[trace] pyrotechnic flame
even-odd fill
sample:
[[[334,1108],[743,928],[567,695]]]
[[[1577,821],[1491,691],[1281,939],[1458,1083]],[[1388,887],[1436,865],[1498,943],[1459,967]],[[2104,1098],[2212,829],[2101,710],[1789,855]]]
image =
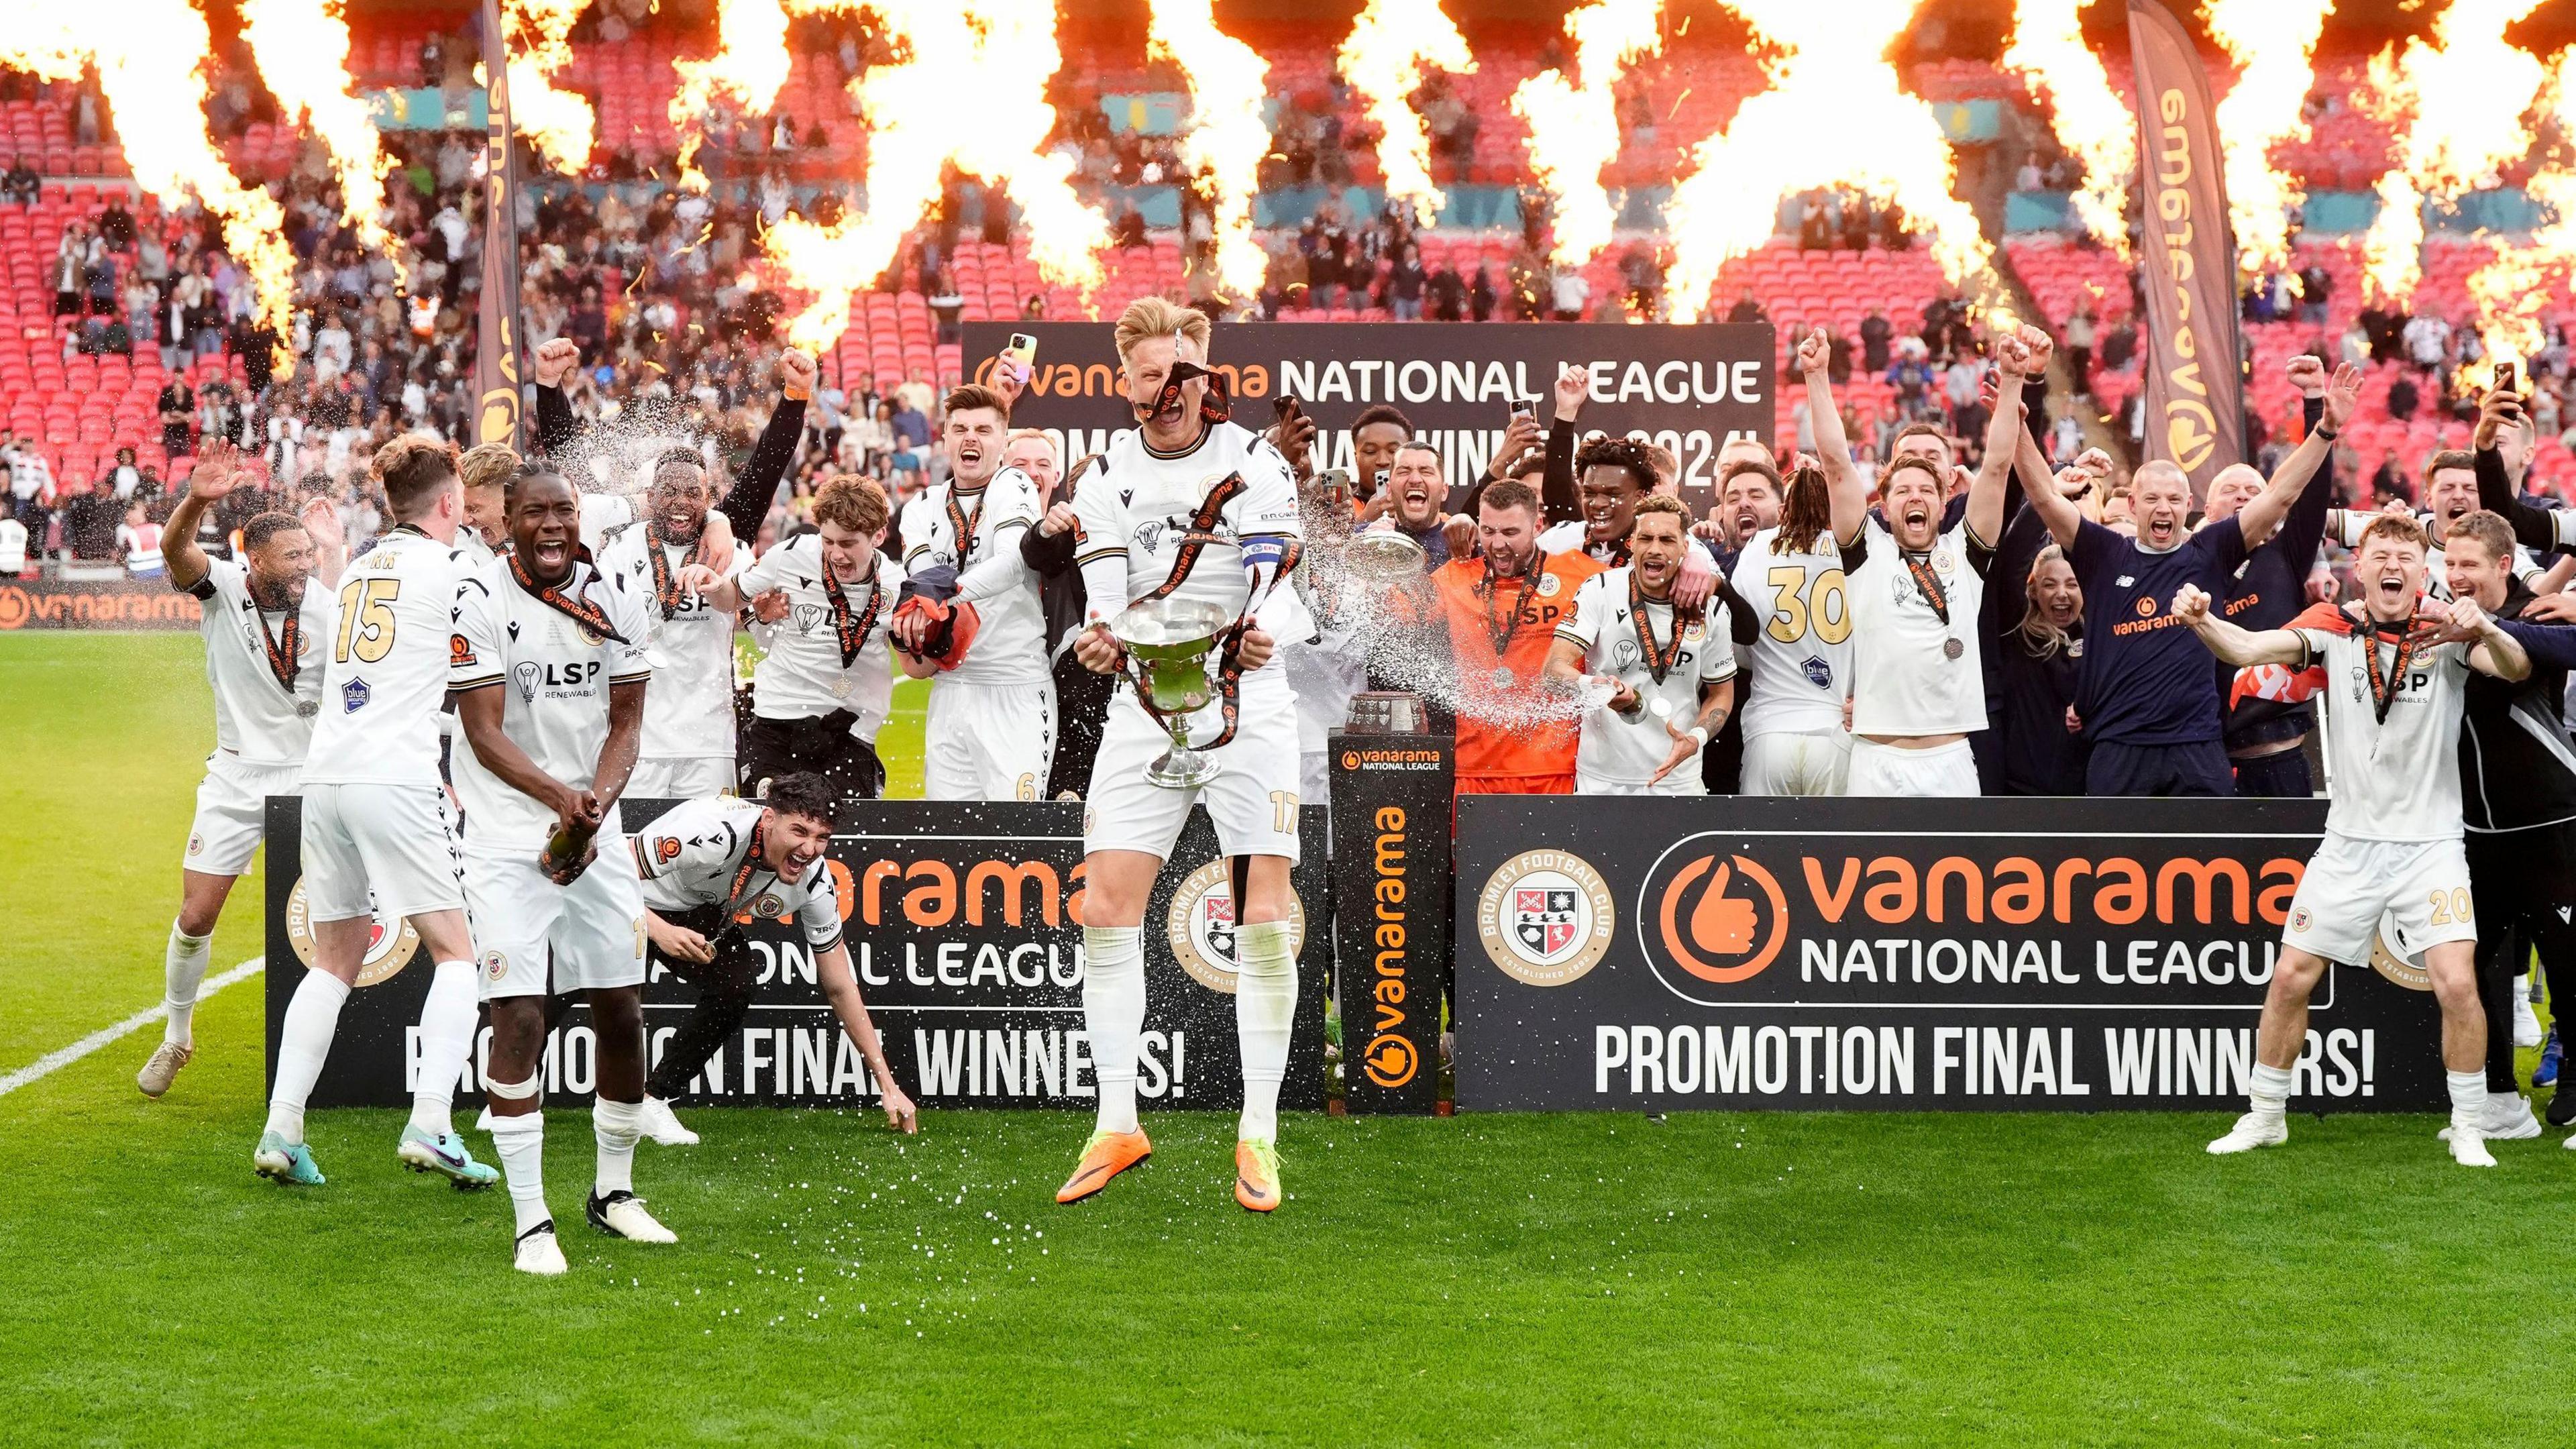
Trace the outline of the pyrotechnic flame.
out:
[[[1621,73],[1638,59],[1661,53],[1657,0],[1594,0],[1566,17],[1565,29],[1576,45],[1572,74],[1554,70],[1531,77],[1515,91],[1510,107],[1529,127],[1529,165],[1540,190],[1546,194],[1554,221],[1550,260],[1559,266],[1580,267],[1611,240],[1615,218],[1601,180],[1602,172],[1618,156],[1620,138],[1613,86]]]
[[[2130,177],[2136,166],[2135,122],[2130,110],[2112,89],[2104,65],[2084,44],[2078,17],[2078,0],[2019,0],[2014,42],[2003,57],[2004,65],[2025,75],[2051,102],[2055,137],[2086,167],[2086,185],[2072,197],[2074,208],[2091,233],[2125,256],[2127,249],[2126,209]]]
[[[324,144],[343,197],[342,213],[358,230],[362,243],[401,264],[399,253],[382,220],[384,186],[392,166],[367,105],[352,95],[346,64],[350,34],[341,13],[341,0],[242,0],[243,32],[262,78],[290,121],[300,116]]]
[[[77,78],[93,64],[136,183],[166,205],[192,198],[220,220],[227,251],[252,277],[263,320],[281,338],[289,335],[294,259],[285,237],[283,209],[264,188],[246,187],[234,176],[210,137],[203,114],[208,92],[199,64],[213,51],[206,21],[189,0],[124,0],[120,4],[76,3],[19,6],[0,13],[0,64],[55,80]],[[291,354],[279,348],[275,370],[282,376],[291,363]]]
[[[568,35],[591,0],[505,0],[505,23],[513,34],[507,76],[514,131],[534,146],[548,167],[562,173],[576,173],[587,167],[596,132],[596,116],[588,100],[577,93],[555,89],[551,78],[573,60]]]
[[[765,233],[766,251],[785,282],[815,298],[789,325],[796,345],[820,352],[845,331],[851,298],[881,274],[940,194],[945,163],[1003,186],[1025,217],[1032,258],[1049,281],[1089,289],[1102,280],[1098,254],[1109,242],[1104,214],[1078,200],[1071,185],[1073,158],[1044,149],[1056,114],[1043,97],[1042,80],[1060,69],[1053,0],[963,0],[963,4],[913,7],[883,14],[903,59],[867,69],[851,84],[870,132],[866,178],[867,209],[826,228],[792,215]]]
[[[1674,321],[1698,321],[1724,262],[1759,248],[1775,233],[1778,199],[1812,187],[1832,186],[1900,205],[1914,225],[1931,231],[1933,256],[1947,277],[1992,293],[1991,253],[1972,208],[1952,194],[1955,161],[1929,104],[1906,92],[1884,56],[1908,22],[1917,0],[1735,0],[1733,7],[1779,51],[1765,62],[1773,88],[1746,99],[1727,129],[1700,142],[1666,209],[1675,255],[1667,289]]]
[[[1382,132],[1377,152],[1388,201],[1409,206],[1419,227],[1432,225],[1440,195],[1429,173],[1429,143],[1422,119],[1411,106],[1410,95],[1423,84],[1425,67],[1456,73],[1474,73],[1475,63],[1464,38],[1434,0],[1369,0],[1341,48],[1336,62],[1341,75],[1362,96],[1367,116]]]
[[[766,116],[792,70],[787,44],[787,16],[779,0],[719,0],[718,53],[704,61],[675,61],[681,85],[667,107],[670,121],[681,141],[678,163],[682,184],[703,190],[707,180],[695,165],[695,157],[704,140],[705,121],[717,95],[727,96],[751,116]]]
[[[2522,247],[2501,243],[2493,258],[2467,276],[2466,289],[2479,321],[2485,363],[2515,362],[2528,377],[2528,363],[2546,344],[2546,319],[2576,276],[2576,166],[2565,150],[2576,137],[2576,50],[2562,51],[2547,83],[2548,105],[2561,133],[2560,154],[2531,178],[2524,190],[2547,217]],[[2461,376],[2454,390],[2471,396],[2484,389],[2491,378]]]
[[[1252,48],[1216,29],[1211,0],[1154,0],[1149,25],[1149,54],[1167,56],[1181,70],[1190,93],[1190,117],[1181,139],[1183,162],[1196,175],[1196,187],[1213,209],[1217,276],[1221,289],[1232,298],[1250,298],[1262,283],[1267,259],[1252,234],[1252,200],[1258,188],[1258,166],[1270,147],[1270,131],[1263,115],[1268,65]]]
[[[2314,80],[2312,56],[2325,19],[2334,10],[2333,0],[2209,0],[2205,14],[2214,38],[2240,69],[2237,80],[2215,110],[2232,227],[2241,271],[2254,272],[2282,269],[2288,263],[2289,211],[2303,200],[2304,190],[2297,179],[2272,164],[2269,151],[2276,144],[2301,134],[2306,124],[2301,108]]]
[[[2391,100],[2412,114],[2397,163],[2377,184],[2380,210],[2364,241],[2364,287],[2373,298],[2403,299],[2413,292],[2421,273],[2422,209],[2427,200],[2450,200],[2468,189],[2485,173],[2526,153],[2531,142],[2522,120],[2541,87],[2545,69],[2538,59],[2506,42],[2503,31],[2538,7],[2539,0],[2455,0],[2433,24],[2433,45],[2411,38],[2392,63],[2383,55],[2371,71]]]

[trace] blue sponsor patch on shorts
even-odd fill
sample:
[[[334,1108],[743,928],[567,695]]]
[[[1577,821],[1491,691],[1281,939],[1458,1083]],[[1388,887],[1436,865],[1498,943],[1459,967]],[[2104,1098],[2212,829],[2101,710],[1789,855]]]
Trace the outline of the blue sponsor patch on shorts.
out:
[[[1829,689],[1832,685],[1832,672],[1828,662],[1819,657],[1810,656],[1803,663],[1804,672],[1814,686],[1819,689]]]
[[[371,698],[371,690],[363,679],[352,679],[343,686],[342,693],[345,713],[353,713],[365,706]]]

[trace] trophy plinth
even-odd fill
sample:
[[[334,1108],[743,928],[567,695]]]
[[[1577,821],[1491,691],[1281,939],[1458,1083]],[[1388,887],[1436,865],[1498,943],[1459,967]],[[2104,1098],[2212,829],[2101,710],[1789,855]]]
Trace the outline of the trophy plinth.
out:
[[[1203,784],[1221,771],[1218,761],[1188,745],[1188,717],[1216,697],[1206,663],[1220,635],[1232,621],[1220,606],[1204,602],[1168,598],[1134,603],[1109,621],[1110,632],[1126,650],[1131,679],[1150,715],[1166,727],[1173,747],[1146,767],[1145,778],[1158,787],[1177,789]]]

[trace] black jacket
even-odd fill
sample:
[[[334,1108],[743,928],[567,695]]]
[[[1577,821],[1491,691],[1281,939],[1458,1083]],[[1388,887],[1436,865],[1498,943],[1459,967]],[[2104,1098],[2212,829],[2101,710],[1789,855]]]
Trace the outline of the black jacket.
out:
[[[2520,831],[2576,821],[2576,748],[2572,748],[2561,711],[2569,666],[2576,661],[2576,627],[2519,622],[2535,597],[2519,578],[2509,580],[2507,596],[2496,617],[2532,655],[2532,672],[2523,682],[2509,682],[2474,673],[2467,680],[2459,749],[2465,829],[2475,833]]]

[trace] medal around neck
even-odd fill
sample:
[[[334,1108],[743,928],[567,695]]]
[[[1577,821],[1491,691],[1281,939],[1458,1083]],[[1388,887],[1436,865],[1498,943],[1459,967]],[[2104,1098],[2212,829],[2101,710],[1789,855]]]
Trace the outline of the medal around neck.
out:
[[[1139,701],[1171,735],[1172,747],[1145,768],[1145,779],[1158,787],[1178,789],[1201,785],[1220,772],[1219,762],[1189,746],[1187,719],[1216,696],[1207,663],[1219,636],[1232,621],[1221,607],[1202,601],[1167,598],[1134,603],[1110,620],[1110,633],[1124,648]]]

